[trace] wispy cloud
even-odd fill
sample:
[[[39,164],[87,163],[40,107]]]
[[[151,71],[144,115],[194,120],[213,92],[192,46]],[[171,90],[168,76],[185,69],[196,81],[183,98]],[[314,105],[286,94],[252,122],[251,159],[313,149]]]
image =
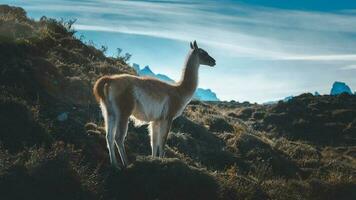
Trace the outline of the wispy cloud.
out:
[[[230,0],[218,1],[150,0],[152,1],[86,0],[77,1],[69,0],[54,0],[50,1],[40,0],[1,0],[9,4],[21,6],[29,12],[31,16],[39,17],[43,15],[55,17],[63,17],[67,19],[78,19],[74,27],[96,42],[106,44],[114,48],[118,45],[133,54],[133,61],[149,65],[158,72],[167,74],[173,78],[180,77],[182,59],[185,53],[180,41],[187,41],[196,40],[218,60],[218,66],[212,70],[202,69],[199,87],[210,88],[216,92],[221,99],[228,100],[232,99],[264,102],[270,99],[277,99],[306,92],[329,93],[332,82],[338,80],[346,82],[351,86],[356,84],[355,74],[356,70],[356,10],[322,11],[305,11],[265,7],[248,4],[248,0],[243,4]]]
[[[29,10],[48,10],[61,12],[65,11],[71,13],[70,17],[80,18],[75,28],[79,30],[117,32],[150,36],[185,41],[195,39],[203,43],[235,57],[254,57],[260,59],[303,60],[327,61],[331,60],[342,61],[356,61],[356,41],[352,35],[356,33],[356,15],[354,10],[334,13],[312,12],[279,9],[244,5],[246,4],[225,3],[209,1],[190,3],[186,1],[127,1],[97,0],[76,2],[55,0],[50,3],[43,4],[43,1],[38,0],[25,8]]]
[[[347,65],[349,66],[342,67],[341,70],[356,70],[356,65]]]
[[[289,60],[298,60],[315,61],[356,61],[356,54],[337,54],[333,55],[313,55],[297,56],[285,57],[282,59]],[[355,67],[356,67],[356,65],[352,65]],[[349,65],[348,67],[350,67]]]

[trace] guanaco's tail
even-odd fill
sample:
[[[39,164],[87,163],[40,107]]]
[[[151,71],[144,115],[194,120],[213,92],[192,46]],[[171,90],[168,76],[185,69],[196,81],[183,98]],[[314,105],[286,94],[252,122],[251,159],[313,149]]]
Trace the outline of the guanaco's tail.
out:
[[[98,102],[102,101],[101,100],[105,102],[106,97],[105,96],[105,92],[107,95],[107,88],[110,83],[112,79],[108,76],[104,76],[100,78],[99,78],[94,85],[93,89],[93,93],[97,101]]]

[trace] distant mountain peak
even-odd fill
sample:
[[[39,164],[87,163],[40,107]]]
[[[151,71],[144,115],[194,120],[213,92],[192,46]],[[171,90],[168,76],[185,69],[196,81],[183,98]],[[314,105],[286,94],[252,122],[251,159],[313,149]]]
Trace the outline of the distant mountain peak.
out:
[[[350,88],[346,83],[338,81],[335,81],[333,84],[330,94],[331,95],[337,95],[343,93],[347,93],[352,95],[353,94]]]
[[[148,71],[152,72],[152,71],[147,64],[142,70],[144,71]]]
[[[148,65],[147,65],[141,70],[139,71],[141,71],[149,73],[154,73],[152,71]]]
[[[138,64],[134,63],[133,62],[132,66],[134,70],[138,73],[140,70],[140,66]]]
[[[147,64],[143,69],[139,70],[138,73],[139,76],[143,76],[156,77],[156,74],[154,73],[153,72],[149,67]]]
[[[217,97],[216,93],[212,92],[211,89],[208,89],[198,88],[195,93],[193,97],[195,99],[197,99],[203,101],[220,101]]]
[[[163,74],[156,74],[152,71],[148,65],[146,65],[142,70],[138,64],[134,63],[132,66],[136,71],[139,76],[146,76],[155,78],[168,83],[175,83],[175,81],[169,77]],[[197,89],[193,97],[195,99],[203,101],[220,101],[217,97],[216,93],[214,93],[211,89],[207,89],[197,88]]]

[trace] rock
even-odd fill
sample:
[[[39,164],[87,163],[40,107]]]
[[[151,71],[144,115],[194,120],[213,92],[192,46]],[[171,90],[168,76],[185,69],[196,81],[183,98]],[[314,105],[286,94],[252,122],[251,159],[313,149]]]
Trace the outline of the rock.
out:
[[[351,91],[350,87],[343,82],[339,82],[337,80],[333,85],[331,90],[330,95],[340,95],[338,94],[346,93],[352,95],[353,93]]]
[[[88,130],[97,130],[98,126],[94,123],[90,122],[86,124],[85,125],[85,129]]]
[[[64,112],[62,113],[57,116],[57,120],[62,122],[67,120],[68,118],[68,114],[70,113],[66,112]]]
[[[101,132],[97,130],[87,130],[87,134],[90,135],[101,135]]]

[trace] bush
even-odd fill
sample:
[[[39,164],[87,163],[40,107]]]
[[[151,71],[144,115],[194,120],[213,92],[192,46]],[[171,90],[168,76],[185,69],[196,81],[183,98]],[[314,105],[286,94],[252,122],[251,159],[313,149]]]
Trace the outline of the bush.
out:
[[[237,113],[237,117],[243,119],[243,120],[247,120],[247,119],[251,118],[252,114],[254,113],[255,109],[248,107],[249,108],[244,108],[238,111],[240,112]]]
[[[71,147],[67,147],[62,144],[58,143],[48,151],[44,149],[31,149],[26,153],[21,153],[11,157],[5,153],[1,152],[1,159],[7,161],[7,166],[1,169],[0,174],[0,198],[3,199],[97,199],[96,192],[99,187],[95,185],[96,179],[97,177],[95,172],[89,170],[83,166],[80,166],[80,152],[76,151]]]
[[[207,125],[209,126],[209,130],[211,131],[218,132],[232,132],[234,131],[234,127],[227,122],[224,118],[216,117],[212,117],[207,120]]]
[[[177,133],[171,133],[168,139],[167,143],[170,147],[174,147],[180,152],[203,164],[210,169],[216,169],[220,170],[224,169],[228,166],[233,164],[235,161],[234,155],[224,149],[224,141],[220,138],[208,131],[205,127],[198,125],[184,117],[179,117],[173,124],[172,131]]]
[[[253,135],[247,134],[241,134],[239,138],[237,138],[236,147],[243,161],[247,163],[245,166],[247,168],[244,170],[252,172],[252,174],[257,174],[263,171],[264,175],[269,178],[274,176],[294,178],[297,177],[301,170],[296,166],[294,162],[288,159],[284,153],[277,150],[273,148],[268,144],[263,141],[259,138]],[[242,167],[244,166],[240,163],[237,163]]]
[[[30,108],[26,102],[3,91],[0,95],[0,141],[5,148],[12,152],[17,152],[21,150],[25,147],[30,147],[34,145],[40,146],[41,145],[49,145],[52,140],[49,130],[40,122],[36,115],[37,110],[34,108]]]
[[[176,159],[153,160],[145,158],[141,158],[133,164],[123,171],[113,172],[108,175],[105,181],[106,188],[108,188],[108,192],[105,199],[173,199],[171,200],[177,199],[217,199],[219,186],[215,178],[204,171],[194,168],[188,166],[182,162]]]

